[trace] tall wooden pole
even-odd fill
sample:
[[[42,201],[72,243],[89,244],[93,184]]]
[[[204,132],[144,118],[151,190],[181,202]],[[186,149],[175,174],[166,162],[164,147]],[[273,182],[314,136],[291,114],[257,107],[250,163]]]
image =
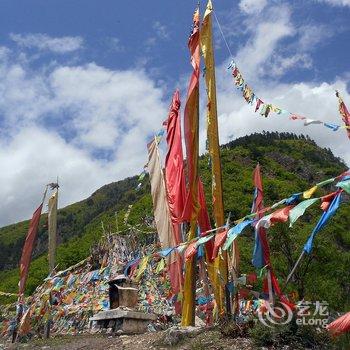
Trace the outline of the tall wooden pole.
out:
[[[190,80],[184,114],[184,135],[186,147],[186,152],[188,175],[188,191],[187,202],[184,215],[190,223],[190,230],[188,236],[188,241],[196,237],[198,213],[199,213],[198,190],[198,170],[199,148],[199,86],[200,64],[199,21],[199,7],[194,13],[193,24],[193,28],[188,44],[191,55],[191,62],[193,70]],[[185,263],[185,270],[184,287],[182,307],[182,326],[194,325],[195,317],[195,301],[196,279],[196,257],[193,257]]]
[[[220,155],[217,109],[216,86],[215,67],[212,32],[212,13],[213,9],[211,0],[209,0],[206,9],[201,30],[201,48],[205,64],[205,77],[207,89],[207,96],[208,100],[207,107],[207,135],[209,152],[209,156],[211,160],[212,168],[212,187],[213,211],[216,227],[224,226],[224,211],[222,187],[222,175]],[[220,316],[224,314],[224,308],[225,290],[228,278],[227,257],[227,252],[222,252],[223,260],[219,255],[215,260],[213,265],[209,267],[210,273],[212,280],[217,304]],[[238,259],[236,241],[234,244],[235,269],[237,270],[238,266]]]

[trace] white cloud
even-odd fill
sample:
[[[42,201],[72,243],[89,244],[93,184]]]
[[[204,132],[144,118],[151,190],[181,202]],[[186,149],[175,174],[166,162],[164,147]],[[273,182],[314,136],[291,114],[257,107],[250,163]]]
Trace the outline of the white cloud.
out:
[[[248,14],[252,14],[259,13],[264,9],[267,4],[267,0],[241,0],[239,4],[239,6],[240,10]]]
[[[311,68],[312,66],[312,61],[309,55],[305,54],[295,54],[295,55],[283,57],[279,55],[275,55],[277,56],[272,60],[273,62],[271,66],[270,73],[272,73],[275,77],[283,75],[284,73],[292,68]]]
[[[62,54],[75,51],[82,48],[84,42],[81,37],[72,37],[68,36],[62,37],[51,37],[45,34],[38,33],[30,34],[19,34],[11,33],[9,37],[21,47],[26,48],[34,48],[43,51],[51,51],[55,53]]]
[[[116,162],[106,165],[101,161],[92,159],[88,153],[67,143],[55,133],[51,133],[38,127],[24,127],[10,142],[0,141],[0,165],[5,171],[0,172],[0,182],[4,185],[0,195],[1,202],[0,221],[2,225],[30,217],[36,206],[39,205],[44,187],[49,182],[53,182],[58,175],[61,186],[60,207],[88,196],[99,187],[114,180],[120,170]]]
[[[250,34],[250,37],[245,45],[241,47],[236,55],[236,59],[243,72],[249,80],[258,78],[259,75],[263,75],[266,71],[264,66],[275,52],[276,48],[280,41],[295,34],[295,29],[290,19],[291,15],[290,10],[287,6],[283,6],[270,7],[266,12],[266,16],[254,16],[248,19],[246,23],[247,29]]]
[[[335,6],[350,6],[350,0],[317,0],[318,2],[327,3],[330,5]]]
[[[298,28],[299,39],[297,43],[299,49],[305,52],[310,51],[318,45],[325,43],[327,39],[328,39],[334,35],[334,30],[332,27],[323,25],[322,24],[316,25],[312,25],[303,25]]]
[[[167,27],[159,22],[160,21],[155,21],[152,26],[154,33],[148,38],[144,41],[145,50],[148,51],[152,50],[156,44],[160,41],[168,41],[170,38],[170,34]]]
[[[277,78],[291,69],[310,68],[312,63],[309,53],[318,44],[334,34],[326,26],[313,27],[309,25],[297,30],[294,25],[291,18],[291,9],[286,6],[273,4],[264,9],[264,16],[258,15],[248,16],[242,27],[249,35],[246,44],[239,49],[236,55],[238,66],[247,82],[264,101],[274,104],[293,113],[320,120],[337,124],[341,124],[341,118],[338,111],[338,102],[335,96],[335,88],[341,91],[345,101],[350,105],[350,96],[346,89],[350,79],[346,74],[341,78],[335,78],[330,82],[321,82],[281,83]],[[258,113],[254,113],[254,107],[246,104],[241,92],[236,90],[229,72],[225,64],[217,68],[217,81],[220,137],[221,143],[225,143],[235,138],[256,132],[267,131],[294,132],[298,134],[307,134],[323,147],[331,148],[335,155],[344,159],[350,165],[349,141],[344,130],[334,132],[320,125],[304,127],[302,122],[288,120],[288,116],[272,115],[268,118],[261,117]],[[282,39],[291,37],[294,39],[295,47],[288,47],[287,54],[280,49]],[[302,32],[311,29],[307,34]],[[200,133],[205,134],[204,128]]]
[[[143,70],[114,71],[92,64],[71,67],[65,66],[56,66],[33,71],[28,67],[12,60],[12,56],[7,53],[0,64],[0,110],[2,130],[0,150],[0,168],[5,169],[0,176],[1,183],[6,184],[6,189],[0,193],[1,210],[0,215],[0,224],[6,224],[18,220],[28,218],[39,200],[43,185],[54,180],[58,174],[62,185],[60,207],[82,199],[104,184],[121,179],[138,173],[147,160],[146,144],[155,132],[159,130],[166,116],[167,104],[163,104],[163,92],[161,87],[157,87]],[[96,152],[109,153],[109,158],[96,159]]]
[[[164,40],[168,40],[170,36],[168,29],[165,25],[161,24],[159,21],[157,21],[153,23],[153,28],[156,34],[160,39]]]
[[[218,78],[218,100],[221,143],[232,140],[232,134],[235,138],[255,132],[267,131],[292,132],[299,134],[307,134],[322,147],[331,148],[335,155],[344,159],[350,165],[349,141],[345,129],[334,132],[320,125],[303,126],[302,121],[295,121],[289,120],[288,115],[281,115],[271,114],[267,119],[254,112],[254,107],[246,103],[239,91],[235,91],[232,80],[228,85],[229,74],[223,71]],[[345,88],[348,81],[338,79],[332,83],[309,83],[287,84],[276,83],[270,84],[262,81],[254,88],[261,98],[291,112],[307,117],[337,124],[342,124],[338,110],[338,102],[335,96],[335,90],[339,89],[342,93],[344,100],[350,102],[350,95]]]
[[[0,48],[0,106],[1,126],[0,151],[1,183],[5,185],[0,193],[0,225],[28,218],[40,199],[43,185],[54,180],[58,174],[62,186],[60,202],[61,207],[86,197],[102,185],[138,173],[147,160],[146,144],[152,134],[161,127],[161,122],[166,118],[169,96],[164,96],[164,88],[158,86],[142,68],[121,71],[107,69],[94,63],[84,65],[68,66],[52,64],[33,71],[24,59],[19,59],[6,48]],[[249,37],[246,43],[238,49],[237,58],[240,69],[257,94],[265,100],[296,113],[330,122],[341,123],[334,91],[339,88],[345,100],[350,106],[350,97],[346,90],[349,76],[329,82],[310,82],[283,84],[270,76],[277,77],[292,68],[311,65],[309,54],[310,48],[321,41],[316,29],[305,35],[292,24],[291,10],[288,6],[267,4],[264,9],[264,16],[255,11],[252,16],[246,16],[242,28]],[[221,144],[234,138],[262,130],[285,131],[308,134],[321,146],[328,147],[350,164],[348,141],[344,129],[335,133],[321,126],[303,127],[302,123],[273,115],[265,119],[253,111],[253,107],[247,105],[239,92],[235,91],[232,79],[224,64],[217,67],[219,120]],[[279,48],[284,39],[292,37],[300,43],[301,51],[295,51],[288,56]],[[110,156],[104,159],[96,159],[94,155],[99,151],[108,152]],[[206,134],[202,125],[201,135]]]

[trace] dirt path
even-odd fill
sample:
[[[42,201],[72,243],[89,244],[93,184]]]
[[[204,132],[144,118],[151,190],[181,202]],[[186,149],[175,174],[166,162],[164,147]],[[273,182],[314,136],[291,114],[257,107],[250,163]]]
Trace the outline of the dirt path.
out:
[[[70,336],[55,338],[48,340],[37,340],[30,343],[14,345],[2,344],[0,339],[0,350],[12,350],[16,349],[37,350],[47,350],[51,349],[64,350],[80,350],[84,349],[103,350],[163,350],[167,349],[178,350],[230,350],[254,350],[250,340],[241,338],[235,339],[229,338],[225,338],[217,331],[206,331],[193,338],[189,338],[184,340],[176,346],[168,346],[161,343],[165,332],[148,333],[140,335],[124,335],[120,336],[84,335]]]

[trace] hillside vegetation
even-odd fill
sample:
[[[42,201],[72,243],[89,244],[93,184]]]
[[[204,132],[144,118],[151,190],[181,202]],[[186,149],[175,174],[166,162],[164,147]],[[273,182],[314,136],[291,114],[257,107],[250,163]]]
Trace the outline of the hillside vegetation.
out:
[[[347,169],[343,161],[333,156],[330,150],[320,148],[309,138],[286,133],[255,134],[241,138],[222,146],[223,184],[225,213],[233,219],[237,219],[249,213],[253,195],[252,172],[258,161],[262,167],[266,206],[290,195],[307,189],[316,183],[339,174]],[[152,215],[152,205],[149,182],[146,176],[141,190],[136,191],[137,177],[133,177],[102,187],[87,199],[59,210],[58,222],[59,246],[57,254],[58,269],[63,269],[85,258],[89,253],[91,245],[103,235],[102,222],[105,230],[115,232],[124,228],[123,218],[129,204],[133,204],[128,223],[146,229],[142,223]],[[344,203],[323,231],[317,236],[312,254],[304,260],[289,288],[296,291],[307,300],[326,300],[333,309],[341,311],[350,308],[350,213],[349,198],[345,198]],[[268,233],[272,253],[272,261],[279,279],[284,281],[298,257],[307,238],[321,215],[320,208],[316,204],[290,229],[287,224],[278,224],[271,228]],[[16,292],[18,280],[18,264],[24,239],[28,225],[28,221],[0,228],[0,291]],[[27,293],[31,293],[48,273],[46,252],[47,240],[46,218],[43,216],[40,227],[39,242],[35,251],[28,281]],[[253,233],[248,231],[238,241],[241,254],[241,272],[246,273],[252,272],[251,258],[253,246]],[[209,210],[211,211],[211,180],[209,158],[205,155],[200,159],[200,173],[204,183]],[[320,196],[335,189],[329,186],[317,191],[316,196]]]

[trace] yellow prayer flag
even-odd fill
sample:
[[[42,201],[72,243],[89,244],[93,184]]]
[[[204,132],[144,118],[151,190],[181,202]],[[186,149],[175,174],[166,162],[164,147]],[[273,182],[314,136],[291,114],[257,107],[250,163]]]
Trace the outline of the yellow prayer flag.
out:
[[[137,274],[135,280],[138,281],[139,281],[142,275],[146,269],[148,264],[148,262],[150,258],[150,256],[145,256],[141,261],[140,265],[139,266]]]
[[[212,166],[212,187],[213,211],[216,227],[220,227],[224,225],[224,212],[222,190],[222,179],[219,142],[217,108],[216,87],[215,68],[212,33],[212,13],[213,9],[211,0],[209,0],[206,9],[201,30],[200,42],[205,64],[205,77],[207,88],[207,95],[208,99],[207,108],[207,128],[208,148]],[[224,310],[224,302],[225,292],[221,285],[218,275],[215,271],[219,271],[222,279],[227,283],[227,255],[224,251],[224,260],[217,257],[213,263],[208,263],[208,270],[209,276],[213,284],[215,297],[220,315]],[[235,268],[238,268],[238,253],[235,241],[234,244],[235,258],[236,264]]]
[[[318,187],[316,186],[313,187],[303,193],[303,198],[307,199],[311,198],[313,194],[314,194]]]

